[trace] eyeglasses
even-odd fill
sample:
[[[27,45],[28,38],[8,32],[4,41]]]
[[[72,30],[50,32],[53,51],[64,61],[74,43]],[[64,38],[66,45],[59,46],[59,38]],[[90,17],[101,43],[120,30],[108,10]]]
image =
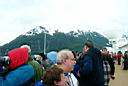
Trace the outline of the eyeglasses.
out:
[[[69,58],[70,60],[75,61],[77,60],[74,58]]]

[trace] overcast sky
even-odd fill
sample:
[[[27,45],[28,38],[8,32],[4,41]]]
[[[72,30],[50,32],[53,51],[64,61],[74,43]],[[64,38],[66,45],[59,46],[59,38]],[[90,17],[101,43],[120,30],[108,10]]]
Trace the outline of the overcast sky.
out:
[[[42,26],[51,31],[55,29],[60,29],[58,30],[63,31],[67,32],[72,30],[76,31],[78,29],[87,31],[88,30],[96,31],[108,37],[109,38],[116,38],[120,36],[120,34],[128,32],[128,0],[0,0],[0,45],[1,45],[8,42],[12,40],[21,34],[23,34],[28,31],[36,27],[37,26]]]

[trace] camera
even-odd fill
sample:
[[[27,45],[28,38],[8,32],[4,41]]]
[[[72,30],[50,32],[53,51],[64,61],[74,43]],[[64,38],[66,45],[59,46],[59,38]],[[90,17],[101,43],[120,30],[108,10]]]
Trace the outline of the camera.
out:
[[[0,75],[4,74],[7,70],[8,68],[8,66],[10,62],[9,61],[9,57],[7,56],[0,56]]]

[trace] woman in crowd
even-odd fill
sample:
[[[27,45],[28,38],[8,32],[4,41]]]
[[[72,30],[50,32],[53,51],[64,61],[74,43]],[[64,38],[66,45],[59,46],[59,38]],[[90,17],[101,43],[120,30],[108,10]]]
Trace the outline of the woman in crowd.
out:
[[[42,85],[38,83],[38,84],[34,86],[67,86],[67,81],[64,75],[64,73],[62,69],[57,67],[58,66],[54,66],[50,68],[46,70],[46,71],[42,79]]]

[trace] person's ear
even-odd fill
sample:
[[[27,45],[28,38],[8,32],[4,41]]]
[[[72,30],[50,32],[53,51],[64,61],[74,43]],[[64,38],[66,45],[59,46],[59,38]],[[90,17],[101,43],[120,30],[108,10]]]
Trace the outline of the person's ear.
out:
[[[64,64],[66,64],[66,59],[63,59],[62,62]]]

